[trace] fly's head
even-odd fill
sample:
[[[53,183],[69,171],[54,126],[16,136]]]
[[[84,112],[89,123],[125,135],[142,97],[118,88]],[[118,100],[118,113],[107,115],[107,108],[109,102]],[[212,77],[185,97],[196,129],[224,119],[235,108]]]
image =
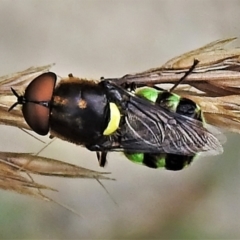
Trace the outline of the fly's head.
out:
[[[17,102],[12,105],[9,109],[10,111],[19,104],[22,105],[22,112],[25,120],[32,130],[40,135],[46,135],[49,131],[49,122],[51,107],[51,103],[56,82],[57,78],[56,74],[51,72],[47,72],[42,74],[34,79],[32,81],[27,87],[23,96],[19,95],[12,87],[11,89],[13,93],[17,98]]]

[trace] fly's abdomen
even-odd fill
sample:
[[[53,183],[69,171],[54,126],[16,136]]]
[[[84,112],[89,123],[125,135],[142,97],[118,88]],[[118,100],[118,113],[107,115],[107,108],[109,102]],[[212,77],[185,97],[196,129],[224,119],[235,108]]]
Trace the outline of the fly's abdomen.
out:
[[[56,88],[53,95],[53,101],[50,118],[51,134],[67,141],[84,146],[94,144],[103,137],[103,133],[108,124],[110,116],[110,108],[104,89],[100,85],[90,81],[75,79],[73,77],[72,81],[62,81]]]
[[[160,105],[165,108],[177,113],[197,120],[201,122],[205,122],[204,121],[200,107],[194,102],[192,100],[184,98],[176,94],[157,88],[158,89],[147,87],[137,89],[135,94],[140,97]],[[142,164],[147,166],[151,168],[161,168],[163,167],[169,170],[180,170],[191,163],[196,155],[189,156],[165,153],[134,153],[124,152],[125,156],[130,160],[136,163]]]

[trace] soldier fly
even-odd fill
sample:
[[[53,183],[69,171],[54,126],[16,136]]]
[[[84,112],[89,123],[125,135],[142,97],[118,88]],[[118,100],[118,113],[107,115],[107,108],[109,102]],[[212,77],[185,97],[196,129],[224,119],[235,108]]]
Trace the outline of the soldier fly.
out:
[[[101,79],[101,81],[92,81],[77,78],[70,74],[68,79],[62,80],[56,86],[57,76],[52,72],[46,72],[35,78],[26,88],[24,95],[19,95],[13,88],[12,91],[17,98],[17,102],[10,107],[9,111],[21,103],[23,116],[32,130],[41,135],[46,135],[50,131],[50,135],[85,147],[91,151],[95,151],[101,166],[105,166],[107,153],[113,151],[123,152],[129,160],[142,163],[149,167],[157,168],[163,166],[171,170],[179,170],[191,162],[195,155],[202,152],[212,152],[219,153],[223,151],[219,140],[204,126],[201,111],[194,102],[172,93],[175,86],[169,91],[164,91],[155,86],[151,88],[140,88],[135,84],[128,85],[123,82],[124,77],[120,79],[121,84],[118,83],[118,79]],[[195,61],[193,65],[177,85],[193,70],[198,61]]]

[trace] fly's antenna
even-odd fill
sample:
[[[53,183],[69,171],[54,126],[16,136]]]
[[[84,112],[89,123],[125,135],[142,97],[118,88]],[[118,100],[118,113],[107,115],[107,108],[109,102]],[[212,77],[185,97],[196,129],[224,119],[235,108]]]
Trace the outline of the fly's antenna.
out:
[[[189,69],[179,80],[169,91],[170,92],[171,92],[180,84],[184,81],[189,74],[191,74],[196,67],[199,62],[199,60],[195,59],[194,60],[193,64]]]
[[[29,102],[33,103],[38,104],[47,108],[51,107],[50,106],[50,102],[52,101],[40,101],[30,100],[26,99],[26,97],[22,95],[18,95],[18,94],[11,86],[11,90],[13,93],[17,98],[17,102],[16,102],[8,109],[8,113],[9,112],[13,109],[18,105],[22,105]]]
[[[25,99],[24,96],[18,95],[18,94],[11,86],[11,90],[13,94],[17,97],[17,102],[16,102],[8,109],[8,113],[9,112],[13,109],[18,105],[21,105],[25,103]]]

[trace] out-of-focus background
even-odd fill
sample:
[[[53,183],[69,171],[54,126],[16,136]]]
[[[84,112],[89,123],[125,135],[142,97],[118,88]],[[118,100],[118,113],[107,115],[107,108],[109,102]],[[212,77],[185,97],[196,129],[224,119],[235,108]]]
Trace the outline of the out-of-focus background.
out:
[[[56,205],[6,191],[1,191],[0,204],[0,239],[130,239],[135,238],[148,239],[152,238],[161,239],[227,239],[240,238],[240,135],[226,133],[228,141],[222,156],[211,157],[197,160],[188,168],[180,172],[171,172],[164,170],[154,170],[133,164],[119,154],[112,153],[109,157],[109,162],[105,170],[111,172],[116,181],[102,181],[117,205],[95,180],[50,178],[38,177],[34,179],[58,189],[60,193],[48,194],[53,198],[73,208],[82,214],[81,218]],[[240,1],[208,0],[162,0],[124,0],[120,1],[106,0],[42,0],[0,1],[0,76],[35,66],[57,63],[52,70],[62,77],[71,72],[76,76],[98,79],[102,76],[107,77],[119,77],[127,73],[136,72],[159,66],[173,57],[218,39],[240,35]],[[43,156],[52,157],[95,170],[100,170],[94,154],[80,147],[58,140],[42,152]],[[1,126],[0,151],[37,152],[44,145],[16,128]]]

